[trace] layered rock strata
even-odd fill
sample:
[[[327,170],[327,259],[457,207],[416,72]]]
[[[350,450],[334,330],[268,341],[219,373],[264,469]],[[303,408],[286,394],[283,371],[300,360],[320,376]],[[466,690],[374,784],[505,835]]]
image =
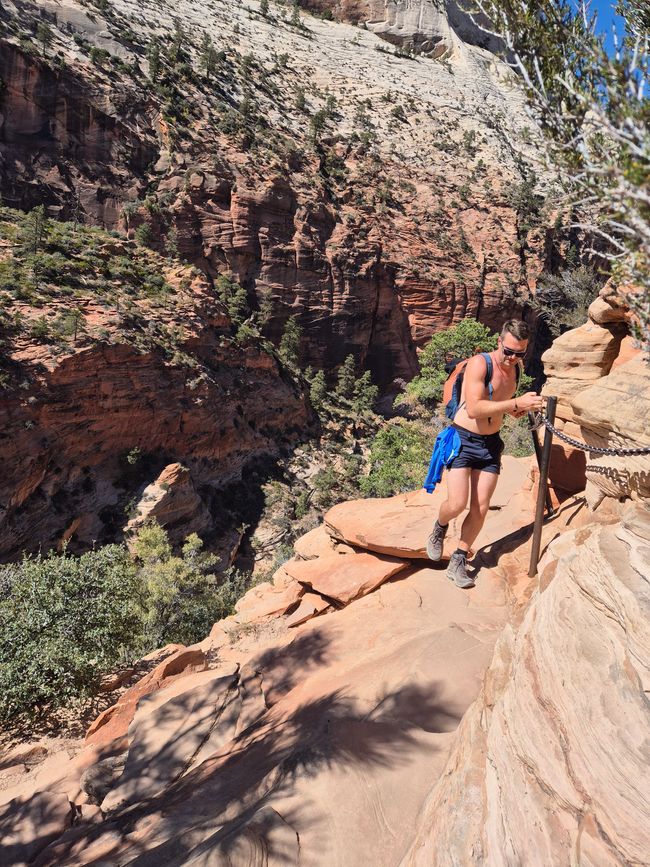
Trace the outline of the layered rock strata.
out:
[[[447,13],[426,2],[360,10],[368,28],[308,17],[292,25],[278,9],[266,17],[225,0],[150,4],[119,0],[91,13],[75,0],[64,3],[10,5],[0,49],[0,75],[5,84],[0,144],[3,195],[7,203],[26,208],[45,200],[51,212],[133,232],[144,221],[160,249],[172,246],[212,276],[227,269],[247,288],[251,306],[267,310],[266,334],[277,341],[290,314],[303,326],[302,362],[333,369],[350,351],[384,383],[417,372],[415,349],[435,331],[469,315],[495,327],[507,314],[521,311],[547,256],[544,227],[527,228],[539,208],[539,192],[531,191],[524,216],[512,197],[523,181],[517,151],[534,158],[534,134],[521,97],[494,56],[463,42],[450,28]],[[410,31],[414,42],[455,46],[443,64],[432,58],[399,59],[373,31],[386,18],[386,33]],[[42,12],[50,34],[38,51],[24,52],[24,36],[36,31]],[[155,38],[163,49],[152,85],[147,57]],[[204,32],[214,40],[214,71],[205,75]],[[178,37],[183,58],[173,66],[164,51]],[[182,36],[174,35],[176,20],[183,22]]]
[[[563,535],[547,554],[540,589],[518,630],[508,626],[499,640],[481,695],[463,721],[458,743],[427,805],[415,844],[401,863],[405,865],[544,865],[573,863],[595,865],[647,864],[650,839],[650,784],[643,770],[650,722],[646,695],[650,678],[650,653],[648,576],[650,572],[650,511],[639,506],[628,509],[621,523],[608,527],[592,526]]]
[[[205,280],[196,276],[175,293],[173,308],[141,300],[127,313],[111,305],[88,300],[80,305],[86,329],[78,341],[56,351],[46,342],[33,342],[28,328],[8,345],[8,360],[20,386],[7,390],[0,404],[0,460],[4,469],[0,481],[0,555],[7,557],[68,542],[82,546],[115,539],[127,522],[128,502],[138,510],[131,527],[135,530],[149,514],[168,526],[175,541],[198,529],[209,534],[221,530],[224,517],[212,493],[238,477],[253,458],[278,454],[280,448],[308,430],[313,418],[305,396],[274,359],[255,342],[235,343],[230,336],[230,323]],[[51,308],[32,309],[20,304],[24,318],[62,315],[70,309],[64,302]],[[173,333],[178,341],[173,355],[159,342]],[[124,317],[135,319],[137,313],[141,319],[124,334]]]
[[[542,393],[558,397],[556,427],[569,437],[594,446],[630,448],[650,446],[650,424],[646,415],[637,409],[647,404],[650,385],[650,370],[630,334],[630,313],[611,281],[605,286],[589,309],[589,321],[581,327],[565,332],[542,357],[547,380]],[[591,499],[606,495],[619,497],[648,495],[647,475],[650,470],[650,457],[601,457],[556,440],[553,444],[550,474],[551,481],[559,491],[572,492],[583,490],[589,480]]]

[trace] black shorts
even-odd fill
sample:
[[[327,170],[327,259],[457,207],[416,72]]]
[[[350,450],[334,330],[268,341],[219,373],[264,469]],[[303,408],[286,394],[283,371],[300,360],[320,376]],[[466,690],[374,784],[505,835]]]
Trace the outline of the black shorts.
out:
[[[484,435],[474,433],[467,430],[454,423],[453,426],[458,433],[461,441],[460,452],[447,467],[448,469],[463,468],[469,468],[499,474],[501,467],[501,456],[504,445],[499,433]]]

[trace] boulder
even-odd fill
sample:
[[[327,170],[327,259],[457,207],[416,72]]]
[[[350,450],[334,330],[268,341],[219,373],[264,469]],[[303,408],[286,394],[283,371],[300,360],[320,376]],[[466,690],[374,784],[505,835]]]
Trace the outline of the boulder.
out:
[[[315,591],[325,597],[346,604],[373,591],[387,580],[409,565],[408,560],[376,555],[365,552],[351,554],[344,557],[337,555],[324,556],[314,560],[304,561],[290,561],[284,566],[295,580],[310,587]]]
[[[50,843],[58,837],[72,824],[73,814],[72,807],[66,795],[44,791],[35,793],[29,799],[17,798],[0,807],[0,864],[17,866],[29,863]]]
[[[209,529],[212,522],[209,512],[194,487],[189,469],[177,462],[166,466],[155,481],[146,487],[137,506],[137,514],[127,524],[127,531],[135,532],[146,523],[154,520],[166,529],[172,542],[179,542],[192,532],[200,534]]]

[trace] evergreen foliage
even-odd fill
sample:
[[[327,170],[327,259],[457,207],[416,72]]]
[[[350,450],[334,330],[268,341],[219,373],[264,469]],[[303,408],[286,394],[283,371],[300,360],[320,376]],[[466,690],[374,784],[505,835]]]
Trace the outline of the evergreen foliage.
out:
[[[387,497],[398,493],[417,489],[421,487],[425,477],[435,437],[431,428],[419,422],[399,420],[392,422],[377,433],[371,444],[369,461],[370,471],[368,476],[361,479],[361,489],[364,496]]]
[[[352,403],[353,408],[356,413],[363,413],[372,410],[377,399],[379,391],[378,387],[373,384],[370,371],[365,371],[363,375],[355,382],[353,390]]]
[[[318,370],[311,381],[310,392],[310,398],[312,405],[318,414],[322,411],[328,392],[325,376],[323,370]]]
[[[47,235],[48,227],[48,222],[44,205],[39,205],[30,211],[24,223],[24,228],[22,233],[25,246],[33,253],[38,253],[42,246]]]
[[[336,391],[337,396],[344,399],[350,400],[354,397],[354,393],[357,380],[356,375],[356,366],[353,354],[349,354],[344,361],[339,370]]]
[[[161,66],[160,61],[160,45],[157,39],[155,37],[151,42],[147,56],[149,67],[149,77],[153,84],[157,83],[158,77],[160,73]]]
[[[650,100],[646,92],[650,69],[650,17],[647,0],[619,0],[617,10],[626,23],[624,33],[619,33],[615,52],[609,52],[588,3],[575,3],[570,0],[542,0],[514,3],[509,0],[463,0],[463,5],[479,15],[472,14],[477,27],[501,39],[505,56],[518,74],[535,118],[547,137],[550,163],[556,169],[561,197],[559,204],[565,211],[569,229],[578,229],[592,244],[592,254],[609,262],[617,284],[638,287],[628,292],[628,302],[638,317],[638,333],[650,353],[650,200],[647,193],[650,182]]]
[[[540,277],[536,291],[530,302],[533,308],[539,311],[541,317],[546,323],[553,337],[559,336],[563,331],[580,326],[586,321],[589,306],[598,294],[601,282],[593,270],[584,265],[574,269],[568,269],[557,275],[544,274]]]
[[[215,286],[218,296],[225,306],[227,310],[229,317],[236,328],[242,325],[249,315],[250,311],[247,294],[246,290],[237,282],[230,279],[224,275],[219,275],[215,282]]]
[[[301,335],[302,329],[296,316],[290,316],[285,325],[278,349],[279,354],[284,363],[290,366],[297,367],[299,360]]]
[[[460,321],[457,325],[435,334],[419,356],[420,374],[409,383],[407,391],[412,396],[426,405],[434,405],[442,400],[444,384],[448,375],[445,370],[446,360],[455,358],[462,359],[467,358],[479,352],[489,352],[497,348],[497,335],[492,334],[487,327],[473,319],[468,318]]]
[[[231,613],[235,602],[245,590],[248,578],[232,569],[220,577],[212,573],[215,558],[202,552],[202,542],[195,533],[188,537],[180,555],[174,553],[164,529],[153,523],[142,528],[134,544],[135,557],[130,555],[125,545],[110,545],[75,558],[66,552],[24,558],[21,562],[0,567],[0,722],[30,716],[88,696],[97,690],[101,676],[113,668],[170,642],[190,644],[206,637],[213,623]]]
[[[134,636],[139,636],[141,627],[140,586],[137,571],[123,546],[112,545],[76,558],[65,553],[26,558],[20,563],[0,567],[0,721],[48,706],[59,706],[78,696],[88,695],[97,687],[99,676],[124,658],[125,649],[132,646]]]

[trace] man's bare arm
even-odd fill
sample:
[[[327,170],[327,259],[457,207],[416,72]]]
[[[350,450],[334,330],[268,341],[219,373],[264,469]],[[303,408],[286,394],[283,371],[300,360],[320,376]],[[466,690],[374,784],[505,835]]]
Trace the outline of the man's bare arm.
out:
[[[475,356],[468,362],[465,372],[465,398],[467,415],[472,419],[484,419],[497,414],[525,412],[531,410],[540,410],[543,405],[543,399],[533,391],[519,397],[501,401],[488,400],[484,398],[485,386],[486,363],[482,356]]]

